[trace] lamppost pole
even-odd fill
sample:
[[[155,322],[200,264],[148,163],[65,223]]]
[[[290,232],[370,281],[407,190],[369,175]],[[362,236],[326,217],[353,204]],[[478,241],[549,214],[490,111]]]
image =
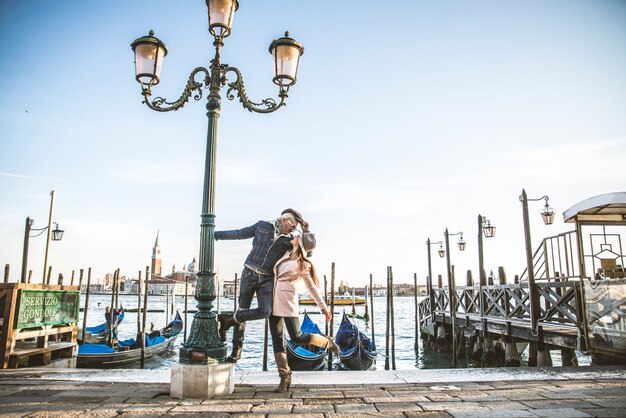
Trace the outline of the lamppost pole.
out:
[[[483,233],[482,228],[483,230],[483,223],[484,221],[482,215],[478,214],[478,244],[479,266],[479,281],[481,288],[481,295],[482,293],[482,286],[486,285],[486,280],[484,272],[484,267],[483,244],[483,236],[482,238]],[[481,317],[483,313],[482,302],[481,305]]]
[[[449,235],[447,227],[444,232],[445,240],[447,275],[449,298],[450,313],[452,332],[452,347],[453,367],[457,368],[457,354],[456,349],[457,345],[456,336],[456,298],[455,287],[452,279],[451,264],[450,260]]]
[[[524,235],[526,252],[527,270],[529,291],[531,328],[536,331],[537,325],[540,313],[538,290],[536,286],[534,273],[533,262],[531,238],[529,221],[528,206],[528,196],[523,188],[520,198],[522,204]]]
[[[554,210],[549,205],[549,198],[546,194],[540,198],[534,199],[528,198],[524,188],[519,198],[522,205],[525,242],[526,248],[527,268],[529,287],[529,293],[531,312],[531,321],[533,330],[536,330],[537,325],[540,312],[539,295],[535,280],[530,230],[528,210],[528,201],[535,201],[544,200],[545,204],[540,213],[543,221],[545,225],[549,225],[553,223],[554,215]]]
[[[51,228],[53,212],[54,200],[54,190],[50,192],[51,197],[50,204],[49,217],[47,229],[47,236],[46,241],[44,261],[43,274],[43,283],[50,284],[46,282],[46,274],[48,267],[49,244],[50,244],[52,230]]]
[[[170,102],[160,96],[150,100],[152,86],[158,84],[163,59],[167,53],[165,45],[150,31],[149,35],[136,39],[131,45],[135,55],[136,80],[141,84],[144,102],[150,109],[161,112],[177,110],[183,107],[190,99],[201,100],[204,88],[209,90],[206,107],[208,123],[201,219],[199,266],[197,285],[195,295],[198,311],[194,316],[189,335],[180,350],[180,363],[207,364],[222,363],[226,356],[226,346],[218,338],[216,314],[211,311],[216,297],[214,262],[215,198],[218,121],[221,109],[221,88],[227,85],[226,97],[232,101],[236,96],[245,109],[258,113],[271,113],[285,105],[289,87],[295,84],[299,60],[304,48],[286,33],[284,37],[274,40],[269,48],[274,60],[274,83],[279,86],[279,103],[269,97],[256,104],[248,98],[240,71],[236,68],[221,63],[220,51],[224,44],[224,39],[230,35],[233,16],[238,7],[238,0],[206,0],[209,17],[209,31],[214,38],[215,55],[209,68],[197,67],[191,72],[185,88],[178,100]],[[196,81],[196,77],[201,72],[204,76],[203,81]],[[230,83],[227,77],[231,73],[235,79]]]
[[[456,310],[457,308],[455,284],[452,275],[450,256],[449,239],[449,235],[460,235],[460,239],[458,243],[460,251],[463,251],[465,247],[465,242],[463,239],[463,232],[461,232],[450,234],[447,227],[444,232],[446,256],[447,274],[449,297],[450,312],[452,333],[453,367],[457,368],[457,342],[456,319]]]
[[[431,243],[430,238],[428,238],[426,242],[427,246],[428,271],[427,292],[428,292],[431,310],[431,314],[434,319],[435,311],[435,303],[433,289],[432,265],[431,260],[431,247],[430,249]],[[445,252],[441,247],[438,253],[441,258],[445,255],[443,253]],[[433,244],[438,244],[442,245],[443,243],[441,240]]]

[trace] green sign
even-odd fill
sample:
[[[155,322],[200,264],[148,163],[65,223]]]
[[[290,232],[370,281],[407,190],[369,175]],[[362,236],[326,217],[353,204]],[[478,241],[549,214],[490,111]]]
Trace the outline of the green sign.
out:
[[[22,289],[18,298],[18,305],[19,307],[16,328],[29,328],[47,325],[63,324],[77,322],[79,313],[79,298],[80,294],[78,290],[65,291],[61,290],[34,290]]]

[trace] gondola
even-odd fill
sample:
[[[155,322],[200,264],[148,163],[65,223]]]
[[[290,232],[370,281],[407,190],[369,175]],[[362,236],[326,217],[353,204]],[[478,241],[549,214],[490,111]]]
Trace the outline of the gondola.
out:
[[[118,341],[118,349],[116,350],[109,346],[102,344],[83,344],[79,346],[77,361],[77,367],[86,368],[109,368],[121,366],[140,361],[141,357],[141,347],[138,347],[134,338],[122,341]],[[146,346],[144,350],[144,359],[149,359],[163,354],[173,349],[177,337],[180,333],[183,327],[183,322],[179,313],[177,311],[175,319],[153,336],[146,335]]]
[[[298,345],[289,340],[286,345],[287,358],[290,368],[297,371],[313,371],[323,369],[326,363],[326,357],[327,349],[308,344]],[[306,312],[305,312],[303,321],[301,325],[301,331],[304,333],[313,333],[322,334],[318,326],[311,320]]]
[[[340,348],[340,364],[345,368],[352,370],[368,370],[375,364],[377,353],[374,338],[370,339],[363,333],[350,321],[344,312],[342,320],[335,337],[335,341]]]
[[[84,338],[86,343],[97,344],[102,344],[106,342],[109,332],[108,323],[106,320],[104,323],[94,326],[85,328],[86,333]],[[118,318],[118,327],[124,318],[125,312],[126,311],[122,311]],[[78,331],[78,337],[79,339],[83,337],[83,333],[80,328]]]

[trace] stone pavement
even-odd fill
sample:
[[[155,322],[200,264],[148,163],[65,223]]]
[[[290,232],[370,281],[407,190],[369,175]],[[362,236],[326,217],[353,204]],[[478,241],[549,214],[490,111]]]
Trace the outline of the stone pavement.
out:
[[[626,417],[626,368],[566,368],[537,369],[470,369],[463,371],[449,369],[435,370],[352,372],[294,372],[294,385],[289,393],[276,394],[272,391],[278,380],[275,372],[236,372],[238,382],[232,395],[206,400],[174,399],[169,396],[168,371],[134,370],[109,370],[105,371],[62,369],[28,369],[0,371],[0,416],[5,417],[68,417],[161,416],[262,417],[275,418],[292,415],[315,418],[373,416],[414,417]]]

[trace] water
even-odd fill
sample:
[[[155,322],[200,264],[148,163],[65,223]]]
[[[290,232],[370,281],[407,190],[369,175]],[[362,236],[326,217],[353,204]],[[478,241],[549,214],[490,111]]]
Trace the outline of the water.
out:
[[[450,368],[452,364],[452,353],[438,353],[424,348],[421,339],[417,339],[418,345],[415,349],[415,303],[413,297],[395,297],[394,302],[394,320],[396,369],[403,370]],[[247,322],[243,355],[236,365],[236,370],[262,370],[265,320]],[[385,365],[386,297],[374,297],[374,336],[379,354],[376,368],[383,370]],[[104,309],[111,304],[111,295],[90,295],[87,327],[104,323]],[[146,368],[155,369],[169,369],[171,364],[178,361],[178,351],[183,341],[182,332],[178,339],[173,353],[146,362]],[[127,312],[123,321],[118,328],[119,339],[135,338],[137,333],[137,313]],[[166,325],[166,314],[162,312],[147,312],[148,328],[152,322],[156,330]],[[156,295],[148,295],[148,310],[166,310],[166,296]],[[301,313],[306,308],[312,320],[316,322],[324,333],[324,317],[319,312],[316,306],[301,306]],[[343,312],[352,313],[352,306],[335,307],[333,324],[335,333],[341,321]],[[126,309],[137,308],[137,295],[120,295],[119,300]],[[352,319],[360,330],[372,338],[371,323],[367,324],[362,319]],[[221,298],[218,309],[224,311],[233,310],[233,300]],[[178,295],[175,299],[177,309],[184,318],[184,298]],[[590,365],[590,357],[577,352],[579,365]],[[268,347],[268,369],[275,368],[270,340]],[[551,351],[554,366],[560,366],[560,351]],[[187,332],[189,332],[194,313],[187,313]],[[196,302],[191,296],[188,301],[189,310],[196,310]],[[364,315],[365,305],[356,306],[356,315]],[[459,358],[459,367],[471,367],[470,360],[466,362]],[[527,351],[521,354],[522,365],[526,365]],[[230,353],[230,338],[233,332],[229,332],[228,349]],[[84,306],[85,296],[81,296],[81,307]],[[82,327],[82,311],[79,324]],[[217,312],[217,300],[214,308]]]

